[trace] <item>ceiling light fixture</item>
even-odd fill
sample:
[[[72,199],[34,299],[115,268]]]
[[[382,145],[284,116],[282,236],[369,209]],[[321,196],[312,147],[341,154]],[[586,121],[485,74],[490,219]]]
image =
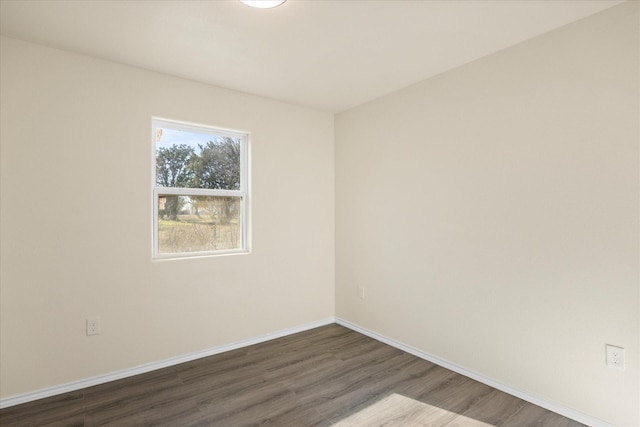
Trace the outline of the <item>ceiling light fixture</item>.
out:
[[[287,0],[239,0],[243,3],[251,7],[258,8],[273,8],[278,6],[285,2]]]

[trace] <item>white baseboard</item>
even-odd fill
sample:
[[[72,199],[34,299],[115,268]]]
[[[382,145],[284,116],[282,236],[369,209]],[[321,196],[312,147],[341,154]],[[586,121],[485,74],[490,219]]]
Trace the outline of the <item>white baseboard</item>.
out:
[[[145,364],[106,374],[43,389],[11,397],[0,399],[0,409],[9,407],[89,387],[171,366],[252,345],[257,344],[300,332],[335,323],[335,318],[332,317],[296,327],[278,331],[241,341],[171,358]]]
[[[418,357],[485,384],[499,390],[561,415],[592,427],[614,427],[613,425],[575,410],[552,403],[532,394],[518,390],[487,377],[474,372],[450,362],[387,337],[340,318],[336,318],[335,322],[340,325],[387,344]]]

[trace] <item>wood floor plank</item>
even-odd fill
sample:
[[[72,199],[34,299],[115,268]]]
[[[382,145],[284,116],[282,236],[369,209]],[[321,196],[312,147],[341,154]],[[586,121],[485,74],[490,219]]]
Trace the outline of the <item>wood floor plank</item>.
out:
[[[126,402],[117,406],[101,407],[95,408],[87,412],[84,426],[133,426],[166,425],[181,425],[181,420],[190,414],[199,412],[199,408],[191,399],[171,400],[167,400],[161,401],[149,399],[144,399],[132,403]]]
[[[480,425],[498,426],[503,424],[526,404],[526,402],[513,396],[507,394],[498,390],[493,389],[490,393],[480,400],[477,405],[473,405],[468,410],[463,411],[450,422],[446,424],[446,427],[464,427],[470,424],[470,420],[475,420]]]
[[[0,425],[16,427],[105,426],[164,426],[195,427],[202,426],[231,427],[248,426],[337,427],[414,426],[452,427],[579,427],[578,423],[338,325],[330,325],[304,332],[78,391],[0,410]]]
[[[583,424],[537,406],[530,403],[526,403],[523,407],[511,417],[502,424],[502,427],[581,427]]]
[[[125,404],[131,404],[137,401],[143,401],[146,399],[163,399],[181,384],[179,380],[174,373],[167,373],[163,371],[151,376],[149,373],[132,377],[121,381],[115,381],[88,388],[84,390],[84,397],[85,411],[90,411],[98,407],[104,408],[109,407],[116,407]]]
[[[85,415],[76,415],[49,423],[40,425],[39,427],[85,427]]]
[[[334,424],[336,427],[345,427],[368,426],[373,427],[384,426],[395,427],[418,426],[426,426],[437,421],[438,413],[439,408],[418,401],[395,393],[378,400],[373,404]]]
[[[84,414],[85,410],[84,391],[75,391],[51,397],[0,410],[0,426],[24,427],[39,426],[56,422],[62,420],[75,418]]]

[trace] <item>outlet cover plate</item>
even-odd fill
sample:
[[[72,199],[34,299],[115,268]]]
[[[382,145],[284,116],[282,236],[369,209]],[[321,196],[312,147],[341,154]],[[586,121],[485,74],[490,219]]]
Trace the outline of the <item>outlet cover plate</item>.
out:
[[[624,370],[625,366],[625,355],[624,348],[619,347],[611,345],[606,345],[606,363],[607,367],[609,367]]]
[[[96,335],[100,334],[101,330],[100,323],[100,319],[101,318],[97,317],[86,318],[86,335],[89,336]]]

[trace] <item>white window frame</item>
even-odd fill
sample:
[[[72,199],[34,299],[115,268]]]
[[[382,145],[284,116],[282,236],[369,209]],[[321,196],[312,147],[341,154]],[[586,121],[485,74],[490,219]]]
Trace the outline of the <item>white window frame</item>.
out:
[[[153,117],[152,122],[152,208],[153,215],[152,226],[152,259],[161,259],[192,258],[197,257],[249,253],[250,232],[249,197],[249,133],[245,132],[225,129],[204,125]],[[228,190],[197,188],[157,187],[156,174],[157,128],[169,128],[177,130],[235,138],[240,140],[240,190]],[[169,253],[159,253],[158,240],[159,219],[158,200],[161,195],[196,196],[217,196],[236,197],[240,198],[241,232],[242,236],[240,248],[208,251],[200,251]]]

